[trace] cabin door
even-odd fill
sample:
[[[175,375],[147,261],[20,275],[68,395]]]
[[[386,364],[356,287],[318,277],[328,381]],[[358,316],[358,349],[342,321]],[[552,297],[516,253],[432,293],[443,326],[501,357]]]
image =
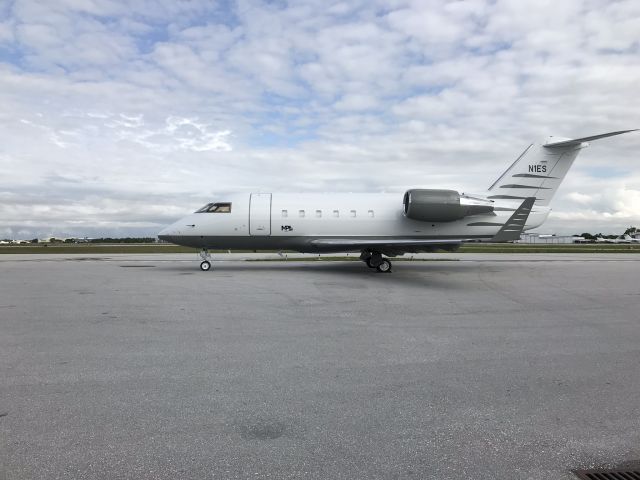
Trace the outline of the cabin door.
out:
[[[250,235],[255,236],[269,236],[271,233],[271,200],[272,194],[260,193],[250,195],[250,207],[249,230]]]

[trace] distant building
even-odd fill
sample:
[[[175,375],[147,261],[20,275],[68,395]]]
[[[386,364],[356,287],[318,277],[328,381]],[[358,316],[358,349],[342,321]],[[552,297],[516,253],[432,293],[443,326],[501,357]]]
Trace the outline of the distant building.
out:
[[[564,244],[585,243],[589,242],[584,237],[578,236],[559,236],[552,234],[522,233],[518,243],[529,244]]]

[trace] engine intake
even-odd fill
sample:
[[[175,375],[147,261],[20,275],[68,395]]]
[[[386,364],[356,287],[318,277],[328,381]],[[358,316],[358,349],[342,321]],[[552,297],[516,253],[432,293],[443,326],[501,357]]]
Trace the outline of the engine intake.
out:
[[[405,193],[403,202],[404,206],[404,212],[407,217],[415,220],[437,222],[445,222],[454,221],[472,215],[485,214],[493,212],[493,202],[491,201],[459,194],[457,191],[450,190],[428,189],[412,189]]]

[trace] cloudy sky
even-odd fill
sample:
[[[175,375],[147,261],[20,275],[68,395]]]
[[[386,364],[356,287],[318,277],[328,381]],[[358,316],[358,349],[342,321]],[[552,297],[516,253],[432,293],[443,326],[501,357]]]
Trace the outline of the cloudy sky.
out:
[[[305,191],[398,192],[399,200],[408,187],[447,188],[482,193],[528,144],[551,135],[570,137],[640,127],[640,3],[636,1],[500,1],[302,0],[298,1],[130,0],[0,0],[0,237],[153,235],[164,225],[231,191]],[[600,232],[617,233],[640,222],[640,136],[640,132],[595,142],[581,154],[554,201],[552,216],[540,231],[561,233]]]

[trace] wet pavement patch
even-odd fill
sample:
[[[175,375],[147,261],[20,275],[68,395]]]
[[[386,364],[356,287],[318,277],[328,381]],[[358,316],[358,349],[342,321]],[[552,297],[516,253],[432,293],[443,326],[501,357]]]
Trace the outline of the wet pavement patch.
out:
[[[270,420],[258,420],[252,422],[246,423],[240,426],[240,431],[241,435],[244,439],[251,440],[255,439],[260,440],[272,440],[281,437],[285,431],[285,426],[282,422]]]

